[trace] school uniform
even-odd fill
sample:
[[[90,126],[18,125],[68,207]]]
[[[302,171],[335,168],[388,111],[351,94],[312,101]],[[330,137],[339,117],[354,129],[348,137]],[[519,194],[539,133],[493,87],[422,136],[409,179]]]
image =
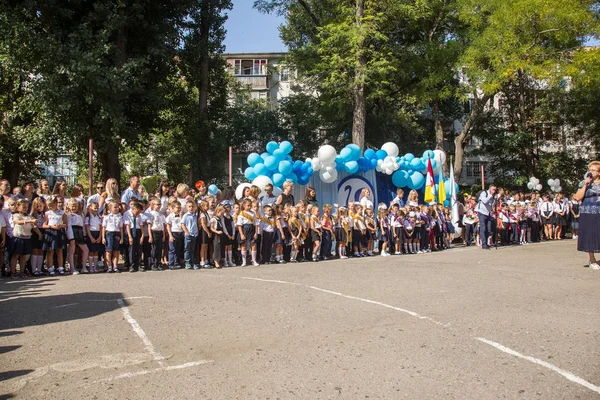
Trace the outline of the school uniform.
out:
[[[535,243],[540,241],[540,217],[539,213],[537,209],[531,208],[529,208],[528,212],[531,222],[530,227],[531,225],[531,241]]]
[[[42,236],[42,240],[38,235],[32,235],[31,240],[33,250],[42,250],[43,245],[44,241],[44,229],[42,228],[44,219],[45,212],[38,213],[36,225]],[[4,222],[3,218],[0,218],[0,224]],[[0,230],[1,229],[3,225],[0,225]],[[32,219],[37,217],[34,217],[31,215]]]
[[[518,224],[519,218],[518,213],[515,211],[509,213],[509,221],[511,233],[511,242],[514,243],[518,243],[519,241],[519,222]]]
[[[61,228],[57,230],[53,229],[46,229],[44,239],[43,250],[55,250],[62,249],[66,246],[66,242],[65,229]],[[46,212],[46,214],[48,220],[47,225],[51,226],[63,224],[63,217],[65,214],[63,210],[50,210]]]
[[[332,238],[331,231],[324,228],[333,228],[333,224],[330,217],[327,215],[323,215],[322,220],[321,219],[323,229],[322,231],[323,235],[321,241],[322,239],[321,250],[321,257],[331,258]]]
[[[171,234],[173,241],[169,240],[169,246],[168,263],[170,269],[176,269],[181,267],[181,261],[184,257],[184,233],[181,227],[181,216],[177,214],[171,213],[166,218],[166,224],[170,226]]]
[[[105,231],[105,239],[106,243],[105,247],[107,252],[112,252],[120,250],[120,246],[121,234],[120,230],[123,226],[122,216],[119,214],[114,214],[110,213],[112,214],[105,215],[102,220],[102,225]]]
[[[429,235],[431,223],[431,218],[428,214],[421,212],[420,214],[421,224],[420,231],[421,229],[420,240],[420,247],[422,251],[429,251]]]
[[[225,236],[223,228],[223,224],[222,219],[217,217],[213,216],[210,221],[210,225],[214,230],[223,232],[220,234],[216,234],[214,231],[212,240],[213,244],[213,254],[212,259],[216,261],[217,260],[220,262],[224,257],[224,242]]]
[[[310,216],[311,228],[311,235],[313,243],[316,241],[321,241],[321,237],[323,236],[318,233],[322,233],[322,227],[320,222],[318,218],[314,216]]]
[[[348,228],[347,224],[346,217],[337,217],[335,220],[334,231],[337,248],[338,247],[343,244],[345,247],[348,242]]]
[[[188,232],[184,234],[184,251],[185,267],[188,269],[196,266],[194,256],[195,258],[196,243],[199,236],[198,218],[195,213],[186,212],[181,219],[181,225],[185,227]]]
[[[129,264],[129,271],[132,272],[138,270],[144,271],[145,267],[140,267],[142,256],[142,245],[141,240],[143,236],[142,231],[144,221],[141,213],[135,217],[130,209],[123,215],[124,227],[129,226],[131,233],[131,243],[128,248]]]
[[[566,209],[565,205],[561,202],[555,202],[557,201],[553,202],[553,213],[554,217],[553,224],[557,226],[565,226],[566,224]]]
[[[357,247],[359,253],[366,247],[365,243],[366,235],[366,231],[364,236],[361,230],[366,230],[366,226],[364,222],[364,218],[360,215],[356,215],[353,217],[354,225],[352,233],[353,245]]]
[[[238,237],[238,244],[249,247],[254,243],[254,237],[256,230],[256,222],[254,214],[251,212],[241,211],[237,218],[236,223],[236,227],[241,227],[245,238],[244,240],[240,234]]]
[[[551,224],[553,223],[552,217],[554,213],[554,208],[553,203],[552,203],[548,201],[545,201],[540,204],[539,210],[541,217],[542,222],[544,225]]]
[[[150,259],[151,255],[151,250],[152,246],[149,240],[148,223],[152,220],[152,216],[150,214],[148,209],[147,211],[141,214],[142,218],[143,225],[142,230],[143,239],[142,246],[142,255],[143,263],[146,269],[152,268],[151,267]]]
[[[102,243],[92,243],[91,239],[95,240],[99,238],[101,234],[102,218],[98,213],[98,215],[94,215],[90,213],[86,216],[84,220],[84,224],[89,227],[91,237],[87,237],[87,243],[88,249],[90,253],[100,253],[104,252],[104,247]]]
[[[152,237],[152,242],[150,248],[150,254],[149,261],[150,267],[154,270],[161,270],[161,261],[163,253],[166,219],[164,215],[159,211],[149,211],[148,215],[149,219],[148,220],[151,225],[150,234]]]
[[[32,245],[31,241],[33,224],[29,223],[21,224],[16,224],[15,221],[23,221],[32,217],[16,213],[12,215],[11,219],[13,226],[13,232],[12,230],[13,238],[11,245],[10,254],[22,256],[31,255],[32,251]],[[24,266],[20,267],[24,269]]]
[[[206,225],[210,230],[209,223],[210,219],[211,219],[208,214],[203,212],[199,212],[198,216],[200,220],[198,223],[199,234],[198,235],[198,240],[200,244],[205,244],[207,245],[212,242],[212,238],[208,236],[210,235],[202,228],[202,221],[203,219]]]
[[[312,237],[310,227],[310,216],[299,212],[299,218],[302,225],[303,231],[302,235],[303,241],[301,252],[302,258],[306,261],[310,261],[312,258]]]
[[[83,222],[83,217],[78,214],[71,213],[67,215],[67,225],[66,236],[69,241],[74,240],[77,245],[87,245],[84,233]]]

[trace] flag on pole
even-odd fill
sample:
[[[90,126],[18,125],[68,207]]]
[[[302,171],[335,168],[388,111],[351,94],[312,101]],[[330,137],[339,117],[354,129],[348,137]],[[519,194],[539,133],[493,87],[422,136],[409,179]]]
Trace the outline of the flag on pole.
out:
[[[450,184],[451,188],[450,195],[451,215],[453,224],[457,224],[459,220],[459,209],[457,200],[457,196],[454,178],[453,166],[450,162]]]
[[[445,187],[444,182],[443,172],[443,168],[440,166],[439,175],[439,180],[438,199],[438,203],[444,205],[445,200],[447,199]]]
[[[425,186],[424,201],[426,204],[435,203],[436,194],[434,177],[433,170],[430,157],[428,159],[427,172]]]

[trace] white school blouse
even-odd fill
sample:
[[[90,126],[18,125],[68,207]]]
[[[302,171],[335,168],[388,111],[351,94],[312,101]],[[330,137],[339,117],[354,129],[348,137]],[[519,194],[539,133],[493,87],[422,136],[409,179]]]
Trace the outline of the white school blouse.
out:
[[[108,233],[109,232],[118,232],[121,230],[119,229],[123,227],[123,222],[122,217],[121,215],[117,213],[118,214],[109,214],[103,217],[102,225]]]
[[[170,213],[166,218],[166,224],[170,225],[171,227],[171,232],[178,233],[184,232],[181,226],[181,218],[178,214]]]
[[[166,219],[164,215],[160,212],[155,211],[151,211],[150,210],[149,215],[151,219],[149,221],[152,225],[151,231],[159,231],[163,232],[165,227],[166,221]]]
[[[46,212],[46,214],[48,218],[48,225],[50,226],[59,225],[63,224],[63,215],[65,214],[63,210],[59,210],[53,211],[54,210],[50,210]]]
[[[100,231],[102,224],[102,217],[99,215],[88,214],[85,219],[85,224],[89,226],[89,230],[93,232],[95,232]]]

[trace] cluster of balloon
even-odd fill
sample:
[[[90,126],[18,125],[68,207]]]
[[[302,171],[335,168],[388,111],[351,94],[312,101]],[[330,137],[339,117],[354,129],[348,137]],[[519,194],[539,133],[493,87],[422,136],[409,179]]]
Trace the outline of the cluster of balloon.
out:
[[[306,159],[306,163],[310,163],[313,172],[319,172],[320,179],[325,183],[332,183],[337,179],[338,173],[336,167],[336,161],[337,153],[334,147],[330,145],[324,145],[319,148],[317,157]]]
[[[376,152],[372,149],[367,149],[364,154],[364,156],[361,156],[362,152],[359,146],[353,144],[349,144],[341,150],[340,154],[335,158],[336,168],[337,171],[345,171],[352,174],[360,172],[366,172],[376,168],[378,160]]]
[[[411,153],[407,153],[398,158],[399,169],[392,174],[392,182],[396,187],[401,188],[407,187],[410,189],[418,190],[422,188],[425,183],[425,177],[427,170],[429,159],[435,176],[436,182],[439,180],[439,170],[444,164],[446,160],[446,154],[441,150],[426,150],[420,158],[416,157]]]
[[[400,168],[399,160],[398,153],[399,155],[399,150],[396,144],[391,142],[387,142],[382,146],[381,150],[376,152],[377,159],[377,165],[376,167],[377,171],[389,175],[391,175]]]
[[[248,155],[247,160],[249,166],[244,172],[245,177],[254,184],[256,179],[260,183],[266,186],[267,179],[276,187],[281,188],[286,180],[303,185],[307,184],[313,174],[313,166],[309,163],[298,160],[294,161],[290,154],[294,148],[289,141],[284,141],[279,144],[271,140],[266,147],[266,152],[259,155],[258,153],[252,153]]]
[[[562,190],[560,179],[549,179],[547,182],[553,192],[558,193],[560,193]]]
[[[542,190],[542,186],[540,182],[536,177],[533,176],[529,178],[529,182],[527,184],[528,189],[532,190],[536,190],[538,191]]]

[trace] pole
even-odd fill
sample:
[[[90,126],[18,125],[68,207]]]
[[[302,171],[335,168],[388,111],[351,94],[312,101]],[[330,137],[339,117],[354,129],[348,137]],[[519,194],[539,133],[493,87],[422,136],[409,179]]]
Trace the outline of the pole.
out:
[[[88,186],[89,184],[88,195],[92,197],[93,191],[93,146],[93,139],[89,138],[88,149],[88,167],[89,171],[88,178]]]
[[[485,165],[483,162],[481,165],[481,176],[482,186],[482,190],[485,190]]]
[[[229,146],[229,182],[229,186],[232,186],[233,182],[232,181],[232,146]]]

